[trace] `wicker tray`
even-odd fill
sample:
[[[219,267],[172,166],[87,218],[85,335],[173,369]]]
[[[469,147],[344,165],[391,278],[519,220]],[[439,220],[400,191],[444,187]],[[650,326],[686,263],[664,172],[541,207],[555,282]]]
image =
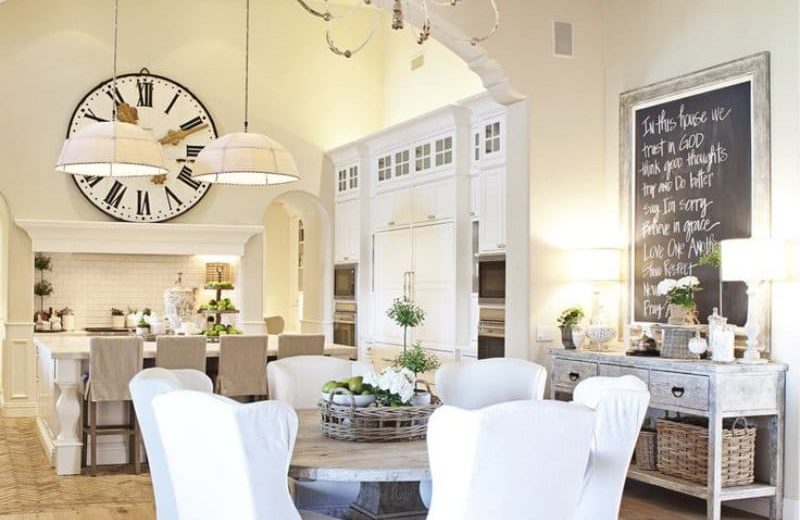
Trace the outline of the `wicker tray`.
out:
[[[427,431],[427,423],[430,416],[442,403],[436,396],[432,395],[431,404],[424,406],[413,406],[391,407],[372,405],[365,407],[356,407],[353,399],[350,405],[337,405],[332,402],[334,393],[344,393],[353,395],[343,389],[337,389],[328,400],[321,400],[319,404],[322,431],[325,436],[335,439],[356,442],[381,442],[425,440]]]
[[[697,359],[697,356],[691,353],[688,348],[688,344],[690,339],[695,336],[697,327],[693,326],[684,326],[662,325],[663,331],[663,342],[661,348],[661,357],[665,358],[682,359]]]
[[[690,417],[682,418],[660,419],[656,421],[657,439],[657,467],[659,472],[701,484],[707,484],[708,474],[708,436],[707,419]],[[747,423],[746,419],[740,417],[732,421],[726,421],[723,426],[721,472],[722,487],[749,485],[754,482],[754,471],[756,427]]]

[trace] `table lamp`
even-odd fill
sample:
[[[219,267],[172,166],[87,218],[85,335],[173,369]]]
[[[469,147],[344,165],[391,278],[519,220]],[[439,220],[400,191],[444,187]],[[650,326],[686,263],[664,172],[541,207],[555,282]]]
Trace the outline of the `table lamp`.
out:
[[[602,306],[600,302],[600,295],[604,285],[621,281],[620,268],[621,250],[614,248],[583,248],[570,251],[569,259],[570,276],[576,280],[592,282],[592,297],[591,323],[596,324],[600,321]]]
[[[730,239],[721,241],[721,277],[723,281],[742,281],[747,283],[748,313],[745,329],[747,336],[747,347],[740,363],[762,363],[767,361],[760,358],[759,345],[759,338],[763,311],[760,299],[760,289],[763,282],[781,279],[785,276],[786,264],[786,252],[783,244],[775,240],[760,238],[745,238],[741,239]]]

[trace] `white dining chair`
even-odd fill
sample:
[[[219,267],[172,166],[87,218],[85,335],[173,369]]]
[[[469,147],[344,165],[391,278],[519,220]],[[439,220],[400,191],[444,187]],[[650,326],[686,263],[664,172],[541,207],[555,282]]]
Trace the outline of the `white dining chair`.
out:
[[[190,391],[176,391],[156,397],[153,402],[156,421],[162,440],[176,501],[178,520],[217,520],[223,518],[242,520],[289,520],[330,518],[323,515],[299,513],[293,504],[287,485],[287,474],[298,429],[298,419],[292,408],[275,400],[244,404],[222,396]]]
[[[438,370],[435,377],[437,393],[443,403],[461,408],[472,410],[504,402],[518,400],[542,400],[544,392],[547,373],[545,367],[526,360],[509,358],[493,358],[476,361],[445,363]]]
[[[286,403],[295,409],[315,409],[321,397],[321,388],[323,384],[331,380],[341,380],[355,376],[368,374],[373,370],[369,363],[345,360],[326,356],[294,356],[270,362],[267,366],[267,377],[270,398]]]
[[[641,427],[645,418],[650,398],[647,385],[635,376],[627,375],[620,377],[594,377],[578,383],[573,393],[573,402],[596,410],[597,418],[592,455],[593,460],[575,517],[576,520],[617,520],[628,469]]]
[[[587,467],[596,414],[589,408],[556,401],[514,401],[475,410],[468,410],[446,405],[434,412],[429,420],[427,439],[433,486],[433,495],[428,520],[476,520],[499,519],[542,520],[571,520],[579,500]]]
[[[287,404],[295,409],[315,409],[321,398],[321,386],[331,380],[342,380],[353,376],[366,375],[373,370],[369,363],[345,360],[326,356],[294,356],[271,362],[267,365],[267,376],[270,398]],[[301,509],[331,511],[345,510],[357,498],[360,486],[356,483],[314,481],[314,482],[296,482],[296,503]]]
[[[160,395],[179,390],[192,390],[210,394],[213,389],[211,379],[201,371],[188,369],[172,370],[161,368],[151,368],[142,371],[132,378],[129,387],[135,410],[139,423],[148,459],[157,515],[158,520],[176,520],[178,516],[171,481],[164,456],[164,450],[153,412],[153,399]]]

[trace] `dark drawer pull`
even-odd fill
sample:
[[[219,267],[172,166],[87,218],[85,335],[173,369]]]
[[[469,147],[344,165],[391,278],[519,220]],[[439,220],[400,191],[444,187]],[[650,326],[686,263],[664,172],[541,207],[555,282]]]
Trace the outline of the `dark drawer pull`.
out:
[[[576,372],[570,372],[568,375],[570,381],[574,382],[578,380],[580,378],[580,374]]]
[[[673,386],[671,390],[672,394],[677,398],[681,398],[684,394],[686,390],[682,387]]]

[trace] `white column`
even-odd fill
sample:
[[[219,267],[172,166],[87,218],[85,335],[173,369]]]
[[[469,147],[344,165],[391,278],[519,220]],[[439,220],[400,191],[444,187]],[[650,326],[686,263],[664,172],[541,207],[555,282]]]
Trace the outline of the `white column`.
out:
[[[245,245],[245,251],[240,264],[236,283],[241,297],[239,323],[244,333],[252,334],[265,334],[266,330],[263,318],[264,306],[263,289],[264,236],[263,232],[252,236]]]
[[[80,433],[81,423],[80,424],[82,398],[80,394],[81,382],[81,371],[82,363],[80,359],[55,359],[54,381],[57,389],[56,414],[58,422],[57,433],[55,432],[53,464],[58,475],[81,474],[81,461],[82,441]]]

